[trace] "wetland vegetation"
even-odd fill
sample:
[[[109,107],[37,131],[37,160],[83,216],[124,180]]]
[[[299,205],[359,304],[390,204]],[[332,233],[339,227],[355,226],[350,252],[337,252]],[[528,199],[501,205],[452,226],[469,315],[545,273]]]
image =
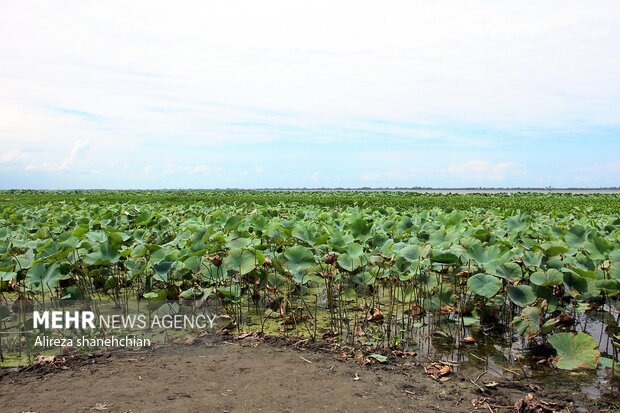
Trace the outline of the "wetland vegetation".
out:
[[[73,301],[106,301],[118,309],[142,302],[146,307],[164,301],[178,303],[175,309],[214,306],[227,318],[223,329],[234,334],[258,333],[302,337],[309,340],[331,340],[340,347],[360,346],[372,349],[372,362],[382,362],[396,354],[418,354],[456,362],[468,362],[521,374],[551,375],[553,370],[589,371],[608,380],[619,374],[620,217],[617,213],[620,200],[618,195],[510,194],[433,195],[387,192],[120,191],[72,191],[66,192],[8,191],[0,193],[0,276],[2,292],[1,310],[3,331],[26,329],[32,309],[48,306],[69,306]],[[5,352],[24,345],[24,339],[18,334],[1,337]]]

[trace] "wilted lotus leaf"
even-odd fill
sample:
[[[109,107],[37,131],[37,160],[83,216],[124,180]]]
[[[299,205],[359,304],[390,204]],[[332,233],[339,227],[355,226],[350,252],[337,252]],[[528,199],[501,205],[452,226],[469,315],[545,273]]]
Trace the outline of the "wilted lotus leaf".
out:
[[[385,317],[384,316],[382,312],[379,308],[371,308],[369,312],[369,315],[366,320],[369,321],[374,321],[381,320]]]
[[[367,357],[377,361],[380,363],[386,363],[388,359],[388,357],[383,355],[377,354],[371,354]]]
[[[440,381],[447,381],[449,378],[445,376],[447,376],[452,372],[452,368],[449,364],[440,362],[434,362],[429,365],[425,367],[425,372],[429,375],[434,379]]]

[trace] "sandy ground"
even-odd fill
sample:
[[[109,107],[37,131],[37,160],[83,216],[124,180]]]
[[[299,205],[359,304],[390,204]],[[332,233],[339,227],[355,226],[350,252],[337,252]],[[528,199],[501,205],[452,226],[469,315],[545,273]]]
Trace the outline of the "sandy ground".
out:
[[[4,371],[0,377],[0,411],[5,412],[83,412],[92,411],[125,412],[370,412],[414,411],[419,412],[466,412],[474,410],[473,400],[480,400],[478,411],[514,411],[513,404],[528,394],[528,389],[493,389],[490,394],[481,394],[469,381],[469,377],[454,375],[449,381],[442,383],[431,379],[417,363],[359,365],[352,361],[339,361],[334,354],[308,350],[304,351],[278,345],[242,341],[229,342],[210,347],[199,345],[166,347],[147,352],[127,354],[113,353],[90,358],[80,358],[66,363],[64,369],[31,369],[27,371]],[[570,408],[570,412],[586,410]]]

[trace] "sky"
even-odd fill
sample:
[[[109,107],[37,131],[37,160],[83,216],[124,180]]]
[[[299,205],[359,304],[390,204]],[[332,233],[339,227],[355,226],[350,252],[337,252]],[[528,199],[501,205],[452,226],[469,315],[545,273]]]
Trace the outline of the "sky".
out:
[[[617,0],[475,1],[367,1],[138,1],[0,1],[0,189],[91,189],[342,187],[620,187],[620,4]]]

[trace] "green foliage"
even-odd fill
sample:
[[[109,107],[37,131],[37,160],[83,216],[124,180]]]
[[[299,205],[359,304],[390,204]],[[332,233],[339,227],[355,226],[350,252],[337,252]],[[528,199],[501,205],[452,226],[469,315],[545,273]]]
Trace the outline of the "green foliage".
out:
[[[467,285],[470,290],[474,293],[483,297],[490,298],[497,294],[501,288],[502,284],[501,280],[489,274],[481,273],[475,275],[468,279]]]
[[[515,286],[509,285],[507,288],[508,297],[516,304],[522,307],[525,307],[533,303],[537,298],[532,289],[529,285],[521,285]]]
[[[549,342],[557,352],[557,359],[554,363],[558,368],[567,370],[584,369],[595,369],[600,355],[596,342],[593,337],[585,333],[581,332],[575,334],[573,333],[564,332],[553,335],[549,337]]]
[[[610,195],[577,196],[567,195],[515,194],[436,195],[383,191],[307,192],[235,191],[1,191],[0,196],[0,284],[31,298],[72,298],[104,293],[116,298],[121,291],[151,300],[168,299],[199,300],[218,296],[227,306],[260,299],[280,311],[279,305],[299,305],[304,319],[308,318],[307,302],[329,307],[332,327],[353,315],[346,313],[369,302],[393,305],[382,318],[393,320],[449,311],[467,326],[491,322],[511,322],[517,334],[541,341],[549,333],[559,356],[558,366],[569,366],[574,355],[580,363],[591,364],[581,356],[586,339],[564,337],[553,311],[568,311],[597,297],[617,306],[620,289],[620,196]],[[571,351],[574,339],[580,346]]]
[[[534,337],[540,333],[541,325],[541,312],[540,308],[536,307],[527,307],[522,310],[520,315],[514,318],[512,323],[516,331],[520,334],[527,338],[531,338]]]

